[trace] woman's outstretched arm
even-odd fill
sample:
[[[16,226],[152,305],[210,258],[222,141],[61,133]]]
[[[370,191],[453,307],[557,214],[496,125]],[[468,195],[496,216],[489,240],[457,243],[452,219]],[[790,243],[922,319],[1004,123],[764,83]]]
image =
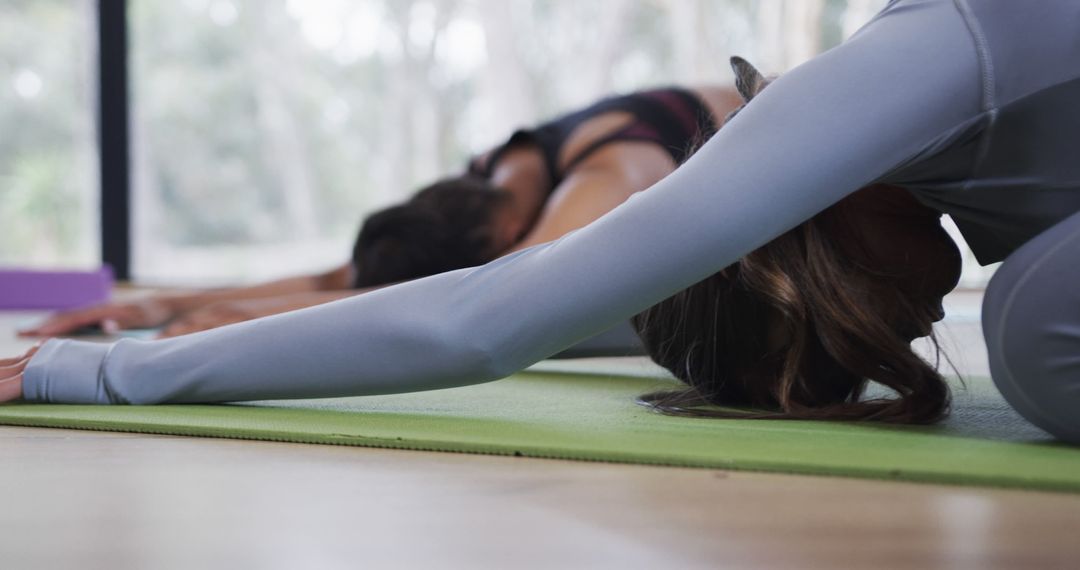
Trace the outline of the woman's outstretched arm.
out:
[[[199,292],[162,294],[129,301],[113,302],[56,313],[40,324],[19,331],[20,336],[52,336],[68,334],[85,326],[100,326],[107,331],[116,328],[149,328],[161,326],[182,315],[186,315],[212,305],[238,301],[246,301],[306,293],[312,293],[346,289],[351,286],[352,274],[351,262],[322,273],[281,279],[253,286],[226,288]]]
[[[982,84],[974,43],[962,16],[950,1],[897,2],[848,43],[796,69],[774,82],[683,166],[648,191],[641,192],[600,219],[557,240],[508,255],[486,265],[437,275],[324,305],[172,339],[148,342],[126,339],[109,346],[68,340],[49,340],[31,360],[25,372],[24,395],[30,401],[119,403],[207,402],[256,399],[321,397],[415,391],[475,383],[500,378],[602,331],[724,267],[850,193],[911,161],[980,119]]]

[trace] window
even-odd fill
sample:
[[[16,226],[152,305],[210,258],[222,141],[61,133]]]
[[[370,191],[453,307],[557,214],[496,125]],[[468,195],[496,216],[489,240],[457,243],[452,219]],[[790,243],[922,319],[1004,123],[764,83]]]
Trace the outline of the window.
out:
[[[714,1],[680,0],[676,2],[528,0],[493,2],[482,0],[186,0],[175,2],[131,0],[134,276],[141,281],[217,283],[249,281],[328,268],[345,261],[362,216],[405,197],[422,184],[461,168],[468,156],[498,142],[514,128],[609,93],[668,83],[731,82],[727,56],[741,53],[764,68],[781,72],[833,45],[872,16],[885,0]]]
[[[99,262],[97,150],[93,100],[96,77],[94,21],[95,4],[87,0],[7,0],[0,4],[0,134],[0,229],[0,265],[27,267],[95,267]]]
[[[460,169],[468,156],[500,141],[513,129],[610,93],[670,83],[729,82],[728,55],[742,54],[763,69],[780,73],[838,43],[872,17],[887,0],[598,0],[592,3],[557,0],[196,0],[127,0],[129,29],[131,229],[132,275],[138,282],[205,285],[248,282],[329,268],[345,261],[361,218],[374,210],[404,199],[420,185]],[[0,5],[0,126],[7,135],[0,143],[0,222],[6,230],[0,245],[0,264],[91,267],[99,258],[99,191],[93,90],[98,69],[93,35],[96,1],[8,0]],[[968,255],[964,284],[979,286],[988,276]]]

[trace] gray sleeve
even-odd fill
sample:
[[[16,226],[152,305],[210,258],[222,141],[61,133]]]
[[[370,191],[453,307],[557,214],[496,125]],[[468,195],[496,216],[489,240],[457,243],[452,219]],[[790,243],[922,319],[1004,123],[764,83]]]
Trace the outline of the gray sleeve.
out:
[[[523,250],[480,267],[454,271],[324,305],[163,341],[122,340],[110,346],[62,339],[48,342],[29,364],[23,388],[29,401],[83,403],[178,403],[379,394],[451,387],[501,378],[598,333],[715,272],[901,164],[915,160],[979,114],[980,75],[972,39],[952,1],[897,2],[850,41],[779,78],[677,171],[595,222],[556,241]]]

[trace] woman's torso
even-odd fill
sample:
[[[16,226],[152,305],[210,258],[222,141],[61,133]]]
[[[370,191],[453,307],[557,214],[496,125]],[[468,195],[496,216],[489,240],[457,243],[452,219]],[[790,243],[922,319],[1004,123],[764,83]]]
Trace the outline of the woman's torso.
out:
[[[669,173],[714,132],[721,117],[740,103],[732,89],[717,87],[686,89],[672,87],[638,92],[606,98],[583,109],[565,114],[530,129],[518,130],[503,144],[470,163],[470,172],[489,177],[509,150],[527,149],[542,158],[549,191],[554,190],[573,172],[582,168],[602,168],[617,169],[631,180],[641,180],[644,186],[633,190],[640,190]]]
[[[982,264],[998,261],[1033,237],[1080,209],[1080,3],[1075,0],[1042,0],[1026,3],[1023,10],[1017,10],[1015,0],[960,0],[956,3],[965,17],[979,61],[978,79],[982,89],[982,113],[967,123],[942,134],[937,141],[882,178],[882,182],[900,185],[912,191],[923,203],[951,215]],[[889,9],[902,9],[905,2],[897,1]]]

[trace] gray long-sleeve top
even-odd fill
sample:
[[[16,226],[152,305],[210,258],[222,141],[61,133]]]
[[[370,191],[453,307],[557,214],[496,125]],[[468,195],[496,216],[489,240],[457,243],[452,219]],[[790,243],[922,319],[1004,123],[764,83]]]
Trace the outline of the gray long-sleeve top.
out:
[[[498,379],[596,334],[728,265],[861,187],[879,181],[909,187],[926,203],[954,216],[983,262],[996,261],[1044,229],[1080,209],[1080,2],[1069,0],[895,0],[849,41],[779,78],[674,173],[590,225],[555,241],[512,254],[483,266],[450,272],[329,304],[167,340],[145,341],[126,339],[110,345],[50,339],[32,359],[25,373],[24,394],[28,401],[78,403],[178,403],[377,394],[443,388]]]

